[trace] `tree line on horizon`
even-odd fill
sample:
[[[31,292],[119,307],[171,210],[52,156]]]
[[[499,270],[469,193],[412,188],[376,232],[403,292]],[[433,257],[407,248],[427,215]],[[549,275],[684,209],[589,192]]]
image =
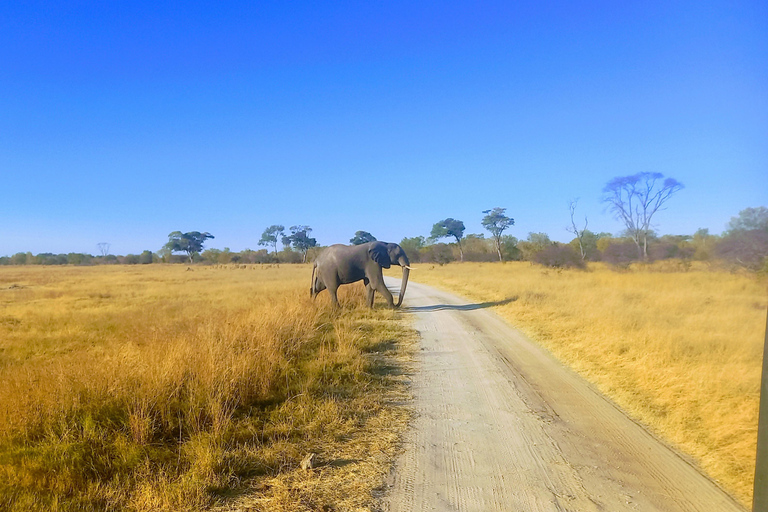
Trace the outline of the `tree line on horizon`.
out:
[[[412,262],[444,264],[454,262],[528,261],[555,268],[584,268],[587,262],[601,261],[618,268],[625,268],[633,262],[678,259],[682,261],[705,261],[720,260],[754,271],[768,272],[768,207],[745,208],[728,223],[726,231],[721,235],[710,234],[708,229],[700,229],[691,235],[660,235],[649,231],[643,244],[647,249],[647,258],[642,257],[632,236],[625,232],[617,235],[583,229],[568,243],[553,242],[545,232],[531,232],[521,240],[500,230],[488,237],[481,233],[465,234],[464,222],[450,217],[435,223],[429,236],[404,237],[400,243]],[[179,240],[180,231],[171,233],[168,243],[156,252],[146,250],[139,254],[124,255],[73,253],[64,254],[19,252],[11,256],[0,257],[0,265],[78,265],[170,263],[237,264],[300,263],[313,260],[323,248],[307,235],[312,228],[303,226],[286,239],[281,251],[271,239],[276,233],[268,227],[269,248],[236,252],[229,249],[204,248],[202,244],[184,249],[182,243],[171,249]],[[370,232],[359,230],[350,240],[351,245],[377,240]],[[207,233],[191,232],[205,237],[201,242],[215,237]]]
[[[483,211],[482,225],[490,234],[489,239],[483,234],[465,234],[464,222],[450,217],[435,223],[428,237],[420,236],[402,238],[400,243],[412,262],[421,262],[443,264],[455,261],[529,261],[556,268],[585,268],[588,261],[603,261],[615,267],[624,268],[636,261],[652,261],[675,258],[685,262],[693,260],[706,261],[719,259],[750,270],[768,272],[768,207],[747,208],[731,219],[723,235],[711,235],[708,229],[700,229],[691,235],[658,235],[651,227],[652,218],[673,195],[684,188],[680,182],[657,173],[639,173],[634,175],[614,178],[604,186],[602,199],[616,219],[623,223],[625,228],[620,235],[589,230],[586,216],[582,225],[574,220],[578,199],[569,202],[570,224],[566,229],[575,236],[569,243],[553,242],[547,234],[530,232],[525,240],[503,233],[516,222],[506,215],[506,208],[497,207]],[[157,252],[146,250],[137,255],[118,256],[109,254],[110,243],[98,243],[100,257],[82,253],[57,254],[43,253],[34,256],[29,252],[0,257],[0,265],[62,265],[181,263],[231,264],[299,263],[312,260],[322,248],[310,235],[312,228],[307,225],[290,226],[288,233],[283,225],[275,224],[265,229],[257,243],[265,249],[234,252],[226,247],[222,250],[204,247],[205,241],[216,238],[208,232],[171,232],[166,244]],[[353,245],[377,240],[370,232],[360,230],[348,241]],[[282,245],[282,251],[277,250],[278,240]]]

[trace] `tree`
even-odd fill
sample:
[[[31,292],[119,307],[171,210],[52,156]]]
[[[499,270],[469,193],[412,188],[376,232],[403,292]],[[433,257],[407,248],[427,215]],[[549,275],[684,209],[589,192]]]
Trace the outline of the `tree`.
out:
[[[524,260],[531,261],[535,261],[536,255],[554,244],[546,233],[536,233],[530,232],[526,240],[518,243],[517,245],[521,252]]]
[[[261,238],[257,245],[268,246],[272,245],[275,255],[277,254],[277,244],[278,240],[284,237],[284,232],[285,228],[281,225],[272,225],[265,229],[261,236]]]
[[[737,217],[732,218],[728,225],[728,229],[716,247],[716,252],[718,256],[754,271],[768,271],[768,210],[764,207],[742,209]]]
[[[493,236],[499,259],[499,261],[503,261],[501,247],[501,238],[503,231],[514,224],[514,219],[506,216],[505,213],[506,208],[495,207],[491,210],[482,211],[487,215],[480,221],[486,230],[490,231]]]
[[[569,202],[570,217],[571,223],[570,227],[566,227],[566,230],[574,234],[578,242],[581,258],[583,260],[585,260],[587,254],[584,241],[585,233],[587,232],[588,220],[585,215],[585,223],[583,229],[579,229],[576,224],[574,219],[575,211],[578,202],[578,198]]]
[[[106,242],[102,242],[97,244],[100,253],[102,257],[106,257],[109,253],[110,248],[111,244]]]
[[[718,237],[710,234],[708,228],[699,228],[694,234],[691,240],[690,244],[693,248],[694,251],[693,258],[699,260],[705,260],[709,259],[711,250],[715,243]]]
[[[738,217],[732,217],[727,227],[728,234],[738,231],[763,230],[768,231],[768,208],[764,207],[759,207],[757,208],[747,208],[739,212]]]
[[[356,231],[354,237],[349,240],[352,245],[359,245],[378,240],[372,234],[366,231]]]
[[[422,235],[410,238],[404,237],[399,244],[407,254],[411,262],[421,262],[421,250],[426,244],[426,240]]]
[[[583,250],[585,260],[594,261],[599,260],[601,255],[598,245],[598,241],[604,238],[611,239],[611,234],[602,232],[600,233],[595,233],[587,229],[584,229],[580,239],[574,238],[570,243],[574,250],[579,252]]]
[[[648,236],[651,230],[651,220],[654,214],[659,211],[669,198],[685,186],[673,178],[666,178],[660,173],[643,172],[634,175],[614,178],[606,184],[603,190],[603,202],[608,204],[609,209],[617,220],[621,220],[625,225],[627,232],[634,242],[637,248],[639,257],[645,260],[648,258]]]
[[[208,239],[212,239],[215,237],[208,232],[202,233],[196,231],[185,233],[179,231],[175,231],[169,234],[169,242],[163,247],[173,252],[187,252],[191,264],[194,255],[202,251],[204,242]]]
[[[152,252],[148,250],[144,250],[138,257],[138,263],[141,264],[151,264],[153,261],[153,254]]]
[[[465,228],[463,221],[448,218],[438,222],[433,225],[430,238],[434,240],[438,240],[442,238],[452,237],[456,240],[460,254],[460,261],[464,262],[464,255],[461,241]]]
[[[303,257],[302,261],[306,263],[307,252],[310,248],[315,247],[317,243],[315,238],[311,238],[307,235],[313,230],[308,226],[300,225],[290,226],[291,235],[282,237],[282,241],[283,245],[292,247],[302,253]]]
[[[506,261],[521,260],[521,252],[519,248],[518,249],[519,240],[515,237],[511,235],[503,235],[500,240],[501,244],[501,250],[502,254]]]
[[[204,261],[212,263],[219,263],[219,255],[221,254],[221,250],[215,248],[207,249],[201,253],[201,257],[202,257]]]
[[[768,272],[768,230],[755,229],[746,231],[736,231],[724,237],[716,246],[715,251],[718,256],[726,260],[753,271],[761,271]]]

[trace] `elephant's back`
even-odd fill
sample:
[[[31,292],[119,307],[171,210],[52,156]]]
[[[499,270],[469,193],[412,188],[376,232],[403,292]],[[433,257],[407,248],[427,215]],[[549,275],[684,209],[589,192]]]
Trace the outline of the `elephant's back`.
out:
[[[319,265],[320,265],[334,261],[338,261],[339,258],[349,257],[352,253],[354,246],[350,246],[342,244],[335,244],[327,247],[318,255],[315,261]]]

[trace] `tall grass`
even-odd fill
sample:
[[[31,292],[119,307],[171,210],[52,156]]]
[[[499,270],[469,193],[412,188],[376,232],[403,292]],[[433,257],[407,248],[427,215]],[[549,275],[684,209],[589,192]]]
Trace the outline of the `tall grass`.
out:
[[[591,381],[632,415],[699,461],[700,466],[747,504],[751,501],[756,442],[757,416],[766,307],[766,282],[753,275],[728,273],[703,267],[680,267],[671,262],[635,267],[625,272],[615,272],[600,264],[591,264],[588,272],[573,270],[555,271],[519,261],[505,264],[454,264],[443,266],[422,266],[411,275],[414,280],[443,287],[478,301],[487,302],[511,300],[496,307],[498,312]]]
[[[393,355],[398,349],[393,340],[408,338],[389,311],[365,310],[360,288],[346,288],[344,311],[335,313],[322,298],[310,302],[308,266],[214,268],[173,266],[69,268],[0,268],[0,508],[12,510],[196,510],[248,499],[256,510],[308,510],[345,500],[360,507],[371,500],[371,489],[379,483],[387,465],[359,446],[377,446],[375,454],[393,454],[397,430],[386,432],[386,423],[403,426],[406,412],[384,405],[396,377],[378,371],[382,351]],[[319,453],[323,467],[310,473],[298,469],[300,459],[309,452]],[[364,476],[350,482],[343,475],[355,469]],[[337,459],[354,460],[352,466],[333,464]]]

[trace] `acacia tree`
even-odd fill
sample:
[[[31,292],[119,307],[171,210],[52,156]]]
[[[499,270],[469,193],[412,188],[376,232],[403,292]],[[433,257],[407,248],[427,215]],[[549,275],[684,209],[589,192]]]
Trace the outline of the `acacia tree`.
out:
[[[185,252],[189,255],[190,264],[193,260],[193,255],[202,251],[205,240],[215,238],[209,232],[201,233],[196,231],[185,233],[179,231],[175,231],[169,234],[169,242],[163,247],[171,252]]]
[[[740,211],[738,216],[732,217],[727,226],[727,233],[731,234],[737,231],[761,230],[768,231],[768,208],[764,207],[760,207],[754,208],[750,207]]]
[[[356,231],[354,237],[349,240],[352,245],[359,245],[378,240],[372,234],[366,231]]]
[[[576,224],[574,219],[575,211],[578,202],[578,198],[570,201],[569,203],[570,217],[571,223],[570,227],[566,227],[566,230],[574,234],[574,235],[578,241],[582,262],[586,257],[586,253],[584,241],[584,236],[587,231],[588,221],[587,217],[585,215],[585,223],[583,229],[579,229]]]
[[[716,246],[716,252],[719,256],[751,270],[768,270],[768,208],[759,207],[757,208],[748,208],[739,212],[738,217],[733,217],[729,223],[722,239]]]
[[[292,247],[302,253],[303,257],[303,262],[306,262],[307,253],[309,248],[315,247],[317,243],[315,238],[311,238],[307,235],[313,230],[308,226],[302,225],[290,226],[291,235],[282,237],[282,241],[283,245]]]
[[[607,204],[616,219],[623,222],[629,235],[636,245],[639,257],[646,260],[648,256],[647,248],[648,236],[651,231],[651,220],[653,216],[673,194],[684,188],[683,184],[672,178],[664,178],[663,174],[659,173],[642,172],[634,175],[614,178],[606,184],[603,190],[603,202]]]
[[[460,253],[460,261],[464,262],[463,248],[461,242],[465,228],[463,221],[448,218],[438,222],[433,225],[430,237],[431,239],[436,240],[443,238],[452,237],[456,240]]]
[[[501,249],[502,232],[510,226],[514,225],[514,219],[506,216],[505,214],[506,208],[497,207],[490,210],[483,211],[486,215],[481,222],[483,226],[486,230],[490,231],[493,236],[496,249],[499,257],[499,261],[503,261]]]
[[[276,257],[277,251],[277,243],[279,239],[285,236],[284,233],[285,228],[281,225],[272,225],[265,229],[261,236],[261,238],[258,243],[258,245],[265,246],[272,246]]]

